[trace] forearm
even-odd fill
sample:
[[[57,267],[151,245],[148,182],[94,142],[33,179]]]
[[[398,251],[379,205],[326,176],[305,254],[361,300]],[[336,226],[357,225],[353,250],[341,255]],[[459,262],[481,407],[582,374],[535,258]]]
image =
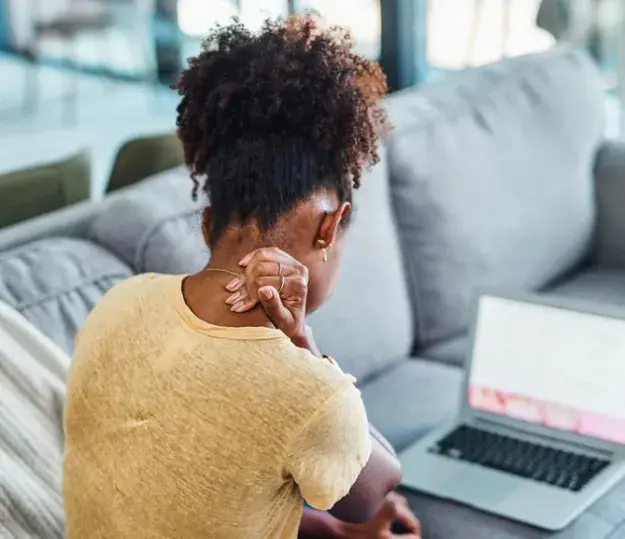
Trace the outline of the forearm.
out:
[[[291,340],[297,347],[308,350],[312,354],[317,357],[323,357],[320,351],[315,342],[311,329],[306,325],[299,334],[291,336]]]
[[[347,495],[342,499],[331,509],[330,513],[342,521],[355,523],[369,520],[377,512],[387,495],[397,487],[401,479],[401,467],[393,451],[387,448],[391,446],[380,436],[384,442],[380,441],[376,436],[372,434],[372,450],[370,458]]]
[[[300,524],[298,535],[298,539],[340,539],[343,537],[342,530],[343,523],[333,516],[326,512],[319,511],[306,507],[304,510]]]

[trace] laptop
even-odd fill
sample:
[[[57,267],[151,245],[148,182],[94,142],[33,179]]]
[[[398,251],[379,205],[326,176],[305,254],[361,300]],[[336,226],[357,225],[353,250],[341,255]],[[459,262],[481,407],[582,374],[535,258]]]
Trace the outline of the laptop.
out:
[[[485,292],[476,298],[471,351],[465,371],[460,409],[453,423],[436,430],[400,454],[404,477],[402,483],[405,487],[464,504],[548,530],[561,530],[625,476],[625,312],[610,306],[599,306],[532,296],[517,296]]]

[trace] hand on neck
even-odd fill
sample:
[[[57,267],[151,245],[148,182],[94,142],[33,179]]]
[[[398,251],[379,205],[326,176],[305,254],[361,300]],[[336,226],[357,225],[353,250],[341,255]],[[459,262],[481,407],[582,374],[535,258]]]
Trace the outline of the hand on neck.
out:
[[[231,306],[225,303],[230,294],[225,287],[234,277],[226,273],[201,271],[186,278],[183,284],[183,294],[186,304],[197,317],[211,324],[228,327],[273,327],[272,323],[261,305],[259,305],[246,313],[236,313],[231,311]]]
[[[211,247],[211,256],[206,268],[221,269],[241,273],[242,269],[239,264],[242,259],[251,252],[262,247],[285,247],[272,235],[261,235],[255,225],[250,225],[239,228],[239,227],[228,229],[218,241]]]
[[[239,263],[245,256],[256,249],[268,244],[262,241],[260,237],[252,231],[239,229],[229,231],[218,241],[211,253],[210,259],[204,270],[187,278],[183,287],[186,302],[196,316],[211,324],[236,327],[251,326],[274,327],[261,305],[245,313],[235,313],[230,310],[230,306],[224,302],[230,294],[225,287],[234,277],[231,273],[240,274],[244,272]]]

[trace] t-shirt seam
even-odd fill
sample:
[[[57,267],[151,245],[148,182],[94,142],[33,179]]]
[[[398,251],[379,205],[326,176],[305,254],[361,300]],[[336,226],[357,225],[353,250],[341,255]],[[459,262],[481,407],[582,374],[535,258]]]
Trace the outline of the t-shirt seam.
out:
[[[185,328],[192,330],[193,334],[216,339],[224,340],[247,341],[258,341],[281,340],[288,340],[288,337],[279,335],[271,336],[256,336],[228,335],[219,335],[220,330],[226,332],[229,330],[225,326],[221,327],[217,326],[215,330],[207,329],[205,330],[196,326],[192,323],[174,306],[174,310],[183,322]],[[235,328],[243,330],[248,328],[243,326],[240,328]],[[254,326],[250,326],[251,329],[257,328]]]
[[[217,334],[221,331],[227,331],[230,329],[224,326],[215,326],[215,329],[206,329],[199,327],[190,320],[178,304],[180,299],[184,304],[184,297],[174,299],[170,303],[174,311],[181,320],[186,328],[190,329],[194,334],[222,340],[255,341],[284,340],[289,338],[285,335],[255,336],[229,335],[229,336]],[[182,283],[186,275],[179,275],[173,276],[160,274],[166,277],[175,277],[176,282]],[[251,326],[248,328],[243,326],[239,328],[229,328],[243,330],[248,329],[265,329],[270,330],[270,328],[263,328],[260,326]]]

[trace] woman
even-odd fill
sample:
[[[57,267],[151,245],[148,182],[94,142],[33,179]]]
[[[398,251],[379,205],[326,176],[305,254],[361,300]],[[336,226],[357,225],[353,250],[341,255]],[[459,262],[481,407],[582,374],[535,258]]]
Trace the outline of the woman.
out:
[[[361,397],[351,378],[320,354],[304,318],[327,299],[336,277],[354,187],[358,187],[362,168],[377,160],[376,142],[386,122],[376,103],[385,91],[384,77],[376,64],[350,53],[350,39],[341,30],[323,30],[312,16],[268,23],[255,35],[237,23],[216,29],[179,79],[178,131],[196,187],[210,196],[212,206],[204,211],[203,230],[212,255],[205,269],[191,276],[142,275],[116,286],[96,307],[79,334],[68,385],[65,425],[64,492],[68,539],[163,537],[249,539],[309,537],[379,537],[399,518],[415,538],[418,524],[403,501],[391,493],[399,481],[399,468],[394,453],[379,435],[370,433]],[[318,511],[308,508],[302,518],[303,500]]]

